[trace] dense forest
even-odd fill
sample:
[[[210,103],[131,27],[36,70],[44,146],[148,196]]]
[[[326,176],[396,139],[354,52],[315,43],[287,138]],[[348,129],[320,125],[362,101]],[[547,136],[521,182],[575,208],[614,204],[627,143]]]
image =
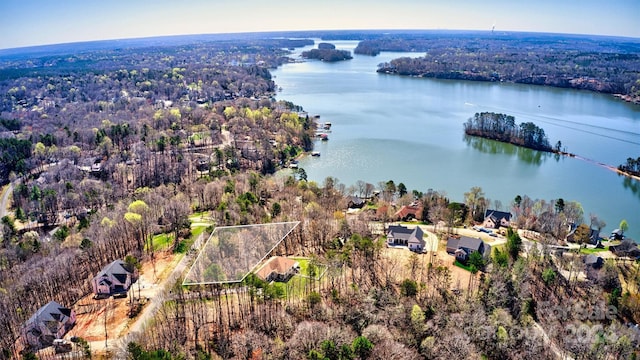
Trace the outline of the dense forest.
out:
[[[634,39],[542,34],[487,32],[470,33],[466,32],[454,33],[425,32],[410,34],[394,34],[361,41],[355,50],[356,54],[376,55],[381,51],[422,52],[424,56],[399,58],[379,65],[378,72],[385,73],[435,78],[483,81],[501,81],[579,89],[614,94],[628,101],[640,103],[640,42]]]
[[[24,61],[10,57],[3,59],[0,110],[6,119],[0,125],[3,136],[2,148],[17,149],[2,166],[0,182],[6,183],[11,170],[19,175],[60,158],[71,158],[78,163],[102,157],[107,167],[131,160],[140,161],[140,151],[152,151],[144,157],[150,158],[161,153],[171,153],[178,163],[184,158],[183,152],[222,142],[221,131],[242,132],[247,128],[235,111],[260,110],[249,115],[250,121],[268,121],[288,110],[287,104],[275,106],[267,95],[276,89],[267,69],[287,61],[283,47],[306,45],[307,41],[299,40],[258,40],[245,43],[227,42],[187,45],[165,48],[138,48],[133,51],[115,50],[76,54],[66,57],[45,56]],[[267,125],[233,137],[245,145],[236,149],[253,155],[244,157],[264,172],[273,172],[275,162],[287,157],[285,146],[273,147],[268,140],[276,136]],[[30,140],[35,147],[33,156],[29,156],[19,149],[24,140]],[[296,140],[307,149],[311,144],[308,136],[301,136]],[[266,151],[270,160],[261,161]],[[252,135],[255,141],[246,141]],[[290,145],[287,140],[278,143]],[[172,174],[164,171],[161,176]]]
[[[637,262],[613,258],[600,270],[584,276],[583,252],[557,250],[566,246],[571,224],[599,231],[607,225],[594,214],[585,215],[578,200],[533,199],[522,193],[509,204],[490,200],[480,187],[472,187],[461,202],[453,202],[444,191],[409,189],[399,179],[345,184],[330,176],[320,183],[307,180],[304,169],[290,170],[297,157],[313,149],[316,124],[300,105],[273,99],[276,86],[268,69],[290,61],[288,48],[310,45],[313,41],[230,36],[231,38],[199,38],[134,41],[127,47],[110,44],[78,44],[0,55],[0,177],[11,200],[1,210],[0,267],[0,359],[33,358],[36,350],[23,347],[20,327],[38,308],[52,300],[77,309],[80,299],[91,298],[91,278],[105,265],[119,258],[151,270],[143,276],[156,277],[156,265],[165,257],[170,264],[193,261],[198,249],[190,250],[216,227],[300,220],[300,224],[272,253],[309,258],[298,284],[266,283],[250,275],[240,284],[215,284],[184,287],[180,278],[169,277],[160,295],[147,302],[139,296],[120,300],[157,309],[142,332],[130,332],[116,341],[111,333],[109,354],[94,352],[93,356],[140,359],[308,359],[571,358],[580,359],[635,358],[640,341],[638,330],[628,325],[640,322],[640,274]],[[494,252],[465,269],[455,266],[443,249],[448,238],[479,224],[490,208],[513,213],[512,228]],[[438,253],[417,253],[385,247],[385,226],[404,219],[397,215],[400,208],[418,204],[423,208],[415,223],[425,225],[438,241]],[[480,129],[499,129],[500,136],[517,136],[534,144],[548,144],[541,128],[516,126],[513,117],[499,114],[478,114],[469,122]],[[355,214],[347,210],[355,195],[364,202]],[[576,242],[588,243],[588,237],[575,235]],[[194,219],[206,219],[210,223],[196,226]],[[89,358],[91,351],[73,356]],[[592,316],[590,311],[609,314]]]
[[[531,122],[527,122],[517,125],[513,116],[498,113],[488,112],[477,113],[464,124],[464,130],[466,135],[477,136],[521,146],[536,150],[549,152],[553,150],[543,129]],[[557,151],[561,150],[561,142],[558,142],[555,149]]]
[[[205,185],[213,179],[251,171],[266,175],[288,164],[289,160],[312,147],[315,126],[306,115],[299,116],[301,108],[289,102],[276,102],[270,97],[276,88],[268,69],[288,60],[286,48],[309,44],[307,40],[266,40],[225,41],[164,47],[104,50],[23,59],[18,56],[2,57],[1,106],[2,184],[12,181],[12,214],[2,217],[2,246],[0,250],[0,286],[7,295],[1,298],[2,347],[5,351],[13,346],[21,325],[37,307],[52,299],[71,305],[89,291],[87,279],[102,266],[117,258],[132,255],[141,260],[150,255],[143,250],[151,234],[162,232],[181,234],[196,190],[209,205],[211,197],[205,194]],[[256,202],[218,202],[222,223],[234,224],[264,221],[245,215]],[[174,248],[179,246],[179,236],[174,236]],[[131,207],[138,200],[146,205]],[[207,206],[204,201],[195,208]]]

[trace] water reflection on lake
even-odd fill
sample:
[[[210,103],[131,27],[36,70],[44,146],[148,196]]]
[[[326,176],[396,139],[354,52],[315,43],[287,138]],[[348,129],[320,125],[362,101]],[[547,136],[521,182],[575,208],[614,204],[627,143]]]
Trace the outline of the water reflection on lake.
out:
[[[479,137],[465,135],[464,140],[467,144],[476,150],[489,154],[503,154],[517,157],[522,162],[533,165],[541,165],[548,157],[554,157],[557,162],[559,159],[559,155],[534,150],[522,147],[514,146],[514,145],[493,140]]]
[[[616,166],[640,155],[640,106],[630,105],[605,94],[527,85],[426,79],[376,74],[377,64],[402,56],[421,56],[417,53],[384,53],[376,57],[355,55],[353,60],[336,63],[313,61],[284,65],[273,72],[277,85],[282,88],[277,97],[302,106],[311,114],[321,114],[321,121],[329,121],[333,124],[329,142],[316,142],[316,149],[322,156],[303,158],[300,163],[310,179],[321,183],[329,175],[349,186],[360,180],[374,184],[391,179],[405,184],[408,188],[423,191],[430,189],[445,191],[451,199],[462,202],[464,193],[474,186],[481,186],[490,199],[509,205],[517,194],[547,200],[562,198],[566,201],[579,201],[583,206],[586,219],[593,212],[606,221],[605,233],[617,227],[621,219],[626,219],[630,226],[628,235],[640,240],[640,182],[629,179],[621,179],[614,172],[590,162],[531,150],[480,138],[464,138],[463,123],[476,112],[491,111],[515,115],[517,123],[531,121],[544,128],[551,144],[559,140],[568,151],[595,161]],[[352,50],[358,43],[351,41],[334,42],[339,49]]]

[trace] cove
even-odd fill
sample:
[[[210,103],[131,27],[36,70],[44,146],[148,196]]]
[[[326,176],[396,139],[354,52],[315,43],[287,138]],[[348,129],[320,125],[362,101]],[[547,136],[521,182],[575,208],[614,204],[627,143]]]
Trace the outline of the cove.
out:
[[[463,123],[476,112],[487,111],[500,112],[515,116],[517,123],[532,121],[544,129],[552,145],[560,140],[567,151],[598,162],[616,166],[640,155],[640,106],[629,104],[605,94],[529,85],[428,79],[376,74],[377,64],[402,56],[417,57],[421,53],[393,53],[385,52],[376,57],[357,55],[351,60],[335,63],[308,61],[287,64],[271,72],[277,85],[282,88],[276,97],[302,106],[311,114],[321,114],[320,122],[329,121],[333,125],[328,141],[315,143],[315,150],[321,153],[321,157],[305,157],[300,162],[309,179],[321,183],[329,175],[348,186],[361,179],[376,185],[381,181],[403,182],[408,189],[444,191],[452,200],[462,201],[465,193],[473,186],[481,186],[488,198],[502,202],[503,210],[507,210],[516,195],[527,195],[533,199],[576,201],[582,203],[586,222],[592,212],[608,223],[601,233],[606,236],[625,218],[629,224],[628,236],[640,241],[640,182],[623,177],[595,164],[572,158],[557,156],[484,139],[464,137]],[[335,41],[336,48],[353,51],[357,41]],[[312,47],[295,50],[297,54]]]

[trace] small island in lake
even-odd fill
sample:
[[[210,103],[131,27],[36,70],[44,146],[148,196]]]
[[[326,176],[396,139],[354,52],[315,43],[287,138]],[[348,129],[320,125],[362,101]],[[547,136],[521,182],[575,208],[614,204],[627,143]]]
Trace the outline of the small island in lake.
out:
[[[575,158],[595,164],[617,173],[640,181],[640,156],[638,159],[628,158],[626,164],[622,164],[616,167],[570,153],[561,147],[563,142],[559,141],[552,147],[543,129],[531,122],[526,122],[516,125],[514,116],[499,113],[487,112],[476,113],[476,114],[465,122],[464,127],[465,134],[469,136],[475,136],[511,144],[531,149]]]
[[[543,129],[531,122],[527,122],[516,125],[515,121],[515,117],[505,114],[489,112],[477,113],[464,124],[465,134],[472,136],[477,136],[508,143],[540,151],[560,153],[561,143],[559,140],[555,148],[551,147]]]
[[[302,52],[302,57],[310,59],[316,59],[329,62],[334,62],[352,59],[351,52],[346,50],[337,50],[333,44],[329,43],[319,43],[318,48],[307,51]]]

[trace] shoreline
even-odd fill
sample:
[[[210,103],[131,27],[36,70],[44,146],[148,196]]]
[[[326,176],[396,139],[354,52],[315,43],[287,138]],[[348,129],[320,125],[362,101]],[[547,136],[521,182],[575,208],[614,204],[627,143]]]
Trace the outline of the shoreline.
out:
[[[468,134],[465,132],[466,135],[496,141],[502,143],[510,144],[519,147],[533,150],[548,153],[555,154],[572,158],[591,163],[609,170],[618,174],[619,175],[627,177],[640,182],[640,176],[635,175],[621,170],[614,166],[607,164],[591,159],[583,157],[579,155],[567,152],[554,150],[549,150],[537,149],[510,142],[502,141],[493,138],[475,134]]]
[[[586,162],[590,162],[607,169],[618,174],[635,180],[640,182],[640,176],[634,175],[621,170],[616,167],[606,164],[590,159],[575,155],[572,157],[574,157],[581,160]]]
[[[475,76],[472,74],[457,73],[443,75],[441,74],[423,73],[419,74],[401,74],[395,70],[391,70],[386,68],[381,68],[376,71],[376,73],[397,76],[402,76],[418,78],[437,79],[443,80],[466,81],[493,83],[501,83],[520,84],[546,87],[562,89],[582,90],[586,91],[610,96],[624,102],[638,106],[640,106],[640,97],[627,94],[614,93],[575,86],[556,86],[548,84],[539,84],[529,83],[508,79],[493,80],[490,78],[484,78],[480,75]]]

